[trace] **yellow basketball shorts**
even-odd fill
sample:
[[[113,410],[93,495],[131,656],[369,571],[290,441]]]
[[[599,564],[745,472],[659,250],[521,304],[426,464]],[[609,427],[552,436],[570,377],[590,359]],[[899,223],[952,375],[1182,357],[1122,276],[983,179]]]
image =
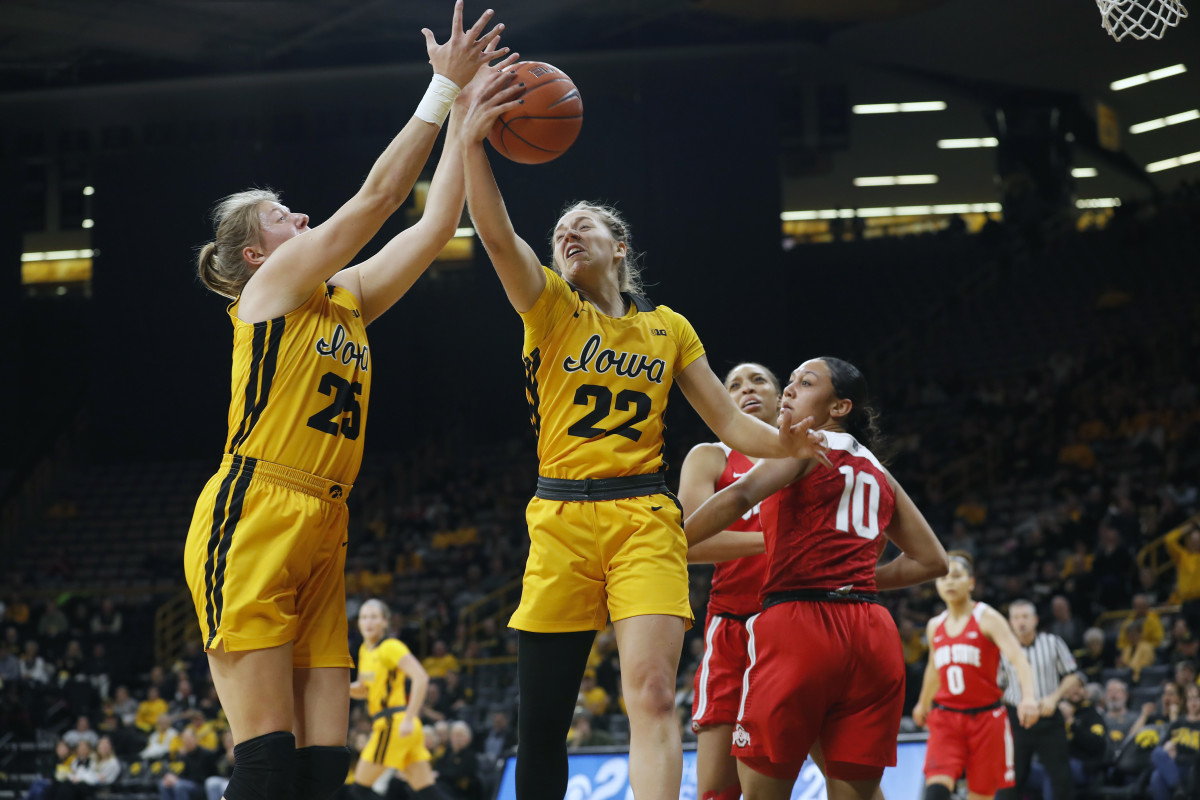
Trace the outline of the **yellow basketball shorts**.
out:
[[[639,615],[658,614],[682,617],[690,628],[693,618],[688,593],[687,544],[682,528],[682,514],[675,498],[665,493],[601,501],[558,501],[533,498],[527,508],[527,521],[531,542],[520,603],[509,624],[513,628],[534,632],[563,632],[604,629],[609,615],[615,621]]]
[[[360,755],[362,760],[403,771],[413,763],[432,760],[432,753],[425,747],[423,728],[420,719],[415,719],[412,733],[403,737],[398,734],[404,714],[397,713],[375,722],[370,739]]]
[[[247,457],[225,455],[220,471],[211,478],[198,499],[185,546],[184,565],[206,651],[222,644],[227,652],[264,649],[292,642],[295,668],[353,667],[348,647],[344,576],[348,515],[345,501],[351,487],[284,466]]]

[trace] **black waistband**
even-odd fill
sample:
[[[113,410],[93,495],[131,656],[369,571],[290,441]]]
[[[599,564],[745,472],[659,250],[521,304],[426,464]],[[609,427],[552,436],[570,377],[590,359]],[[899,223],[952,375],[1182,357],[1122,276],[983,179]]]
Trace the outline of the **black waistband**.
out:
[[[768,594],[763,601],[763,609],[785,602],[804,601],[858,603],[879,603],[876,593],[822,590],[795,590]]]
[[[538,476],[535,496],[542,499],[560,501],[599,501],[621,499],[669,492],[661,472],[642,475],[608,478],[576,480],[547,478],[542,476]]]
[[[715,613],[711,616],[727,619],[738,621],[743,623],[749,620],[754,614],[746,615],[741,615],[726,613]]]
[[[1002,702],[998,700],[986,706],[962,709],[949,707],[936,703],[932,703],[932,708],[955,713],[974,715],[997,709],[1002,707]]]
[[[370,716],[372,721],[392,716],[398,713],[406,711],[407,707],[406,705],[402,706],[388,707]]]

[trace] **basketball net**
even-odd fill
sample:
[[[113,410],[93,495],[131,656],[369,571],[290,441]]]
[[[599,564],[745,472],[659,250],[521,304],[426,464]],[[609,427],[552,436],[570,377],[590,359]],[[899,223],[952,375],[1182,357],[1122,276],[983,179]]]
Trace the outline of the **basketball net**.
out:
[[[1139,40],[1148,38],[1161,39],[1167,29],[1178,25],[1181,20],[1187,17],[1187,11],[1181,0],[1096,0],[1102,16],[1102,26],[1118,42],[1127,35]]]

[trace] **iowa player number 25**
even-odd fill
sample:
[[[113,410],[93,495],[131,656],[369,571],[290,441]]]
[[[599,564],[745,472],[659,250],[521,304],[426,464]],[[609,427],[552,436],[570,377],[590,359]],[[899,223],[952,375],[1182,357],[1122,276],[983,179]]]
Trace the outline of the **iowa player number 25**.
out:
[[[322,377],[318,387],[318,392],[323,395],[332,396],[332,402],[326,407],[311,416],[307,422],[307,426],[334,436],[340,434],[351,440],[357,439],[360,431],[360,408],[358,397],[363,390],[360,382],[350,382],[333,372],[327,372]]]

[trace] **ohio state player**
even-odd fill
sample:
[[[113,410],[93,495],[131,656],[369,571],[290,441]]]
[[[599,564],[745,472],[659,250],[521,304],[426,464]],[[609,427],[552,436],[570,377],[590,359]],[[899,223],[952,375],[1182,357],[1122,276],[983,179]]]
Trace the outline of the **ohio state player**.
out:
[[[762,610],[759,594],[765,576],[766,556],[757,506],[730,524],[728,529],[688,550],[688,563],[716,563],[712,577],[704,636],[704,656],[695,674],[692,726],[697,735],[697,793],[702,800],[738,800],[741,794],[736,760],[729,751],[747,662],[746,619]],[[718,442],[695,445],[682,464],[678,497],[686,517],[710,497],[751,470],[756,461]],[[773,372],[760,364],[748,362],[736,365],[725,377],[725,387],[741,411],[774,425],[779,412],[781,385]]]
[[[1006,619],[988,605],[970,599],[974,584],[973,559],[965,551],[950,551],[948,573],[936,581],[937,592],[948,608],[928,622],[927,632],[930,654],[920,696],[911,716],[917,725],[928,725],[930,735],[927,744],[925,800],[947,800],[965,767],[969,800],[988,800],[1000,789],[1014,786],[1013,744],[1008,715],[1001,702],[1002,691],[997,682],[1001,652],[1015,666],[1023,695],[1017,711],[1022,726],[1029,728],[1039,720],[1032,670]]]
[[[690,541],[695,544],[721,531],[760,501],[768,565],[762,593],[763,611],[747,621],[749,662],[732,743],[740,782],[747,800],[787,800],[809,749],[818,741],[824,754],[830,800],[868,799],[875,793],[885,766],[896,764],[896,741],[903,704],[904,665],[898,633],[889,613],[877,603],[875,591],[909,586],[943,575],[948,570],[945,552],[920,512],[868,448],[878,439],[874,412],[867,404],[867,385],[859,369],[840,359],[826,357],[805,362],[792,375],[781,405],[781,436],[796,442],[798,453],[814,435],[826,439],[829,469],[810,459],[763,460],[743,477],[708,500],[684,524]],[[876,540],[882,532],[903,550],[898,558],[876,570]]]

